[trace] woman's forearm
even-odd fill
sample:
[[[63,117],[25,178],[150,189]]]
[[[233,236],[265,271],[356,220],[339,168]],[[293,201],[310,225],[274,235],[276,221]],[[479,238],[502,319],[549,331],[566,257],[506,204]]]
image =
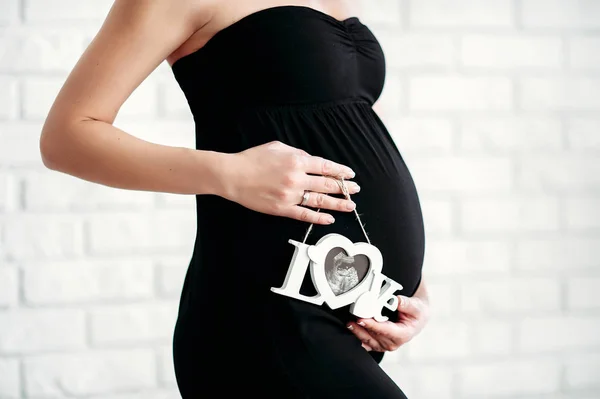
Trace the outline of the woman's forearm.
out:
[[[125,189],[183,194],[217,194],[221,192],[220,174],[229,158],[229,154],[162,145],[145,141],[125,132],[106,122],[88,119],[74,122],[69,125],[45,126],[40,139],[40,149],[44,164],[49,168],[89,181],[117,188]]]

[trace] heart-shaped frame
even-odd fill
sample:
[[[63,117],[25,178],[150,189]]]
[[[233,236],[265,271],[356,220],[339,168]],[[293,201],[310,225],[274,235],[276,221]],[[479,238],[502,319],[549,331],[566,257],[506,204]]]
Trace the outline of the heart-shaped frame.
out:
[[[371,290],[374,276],[381,273],[383,265],[383,260],[382,255],[378,248],[366,242],[360,242],[354,243],[345,236],[335,233],[330,233],[320,238],[316,244],[308,248],[308,256],[311,262],[311,273],[312,281],[322,298],[332,310],[356,301],[360,295],[367,291]],[[325,271],[325,261],[328,254],[332,249],[337,247],[342,248],[349,256],[364,255],[369,259],[369,267],[363,279],[355,286],[351,289],[339,295],[335,295],[328,282]]]

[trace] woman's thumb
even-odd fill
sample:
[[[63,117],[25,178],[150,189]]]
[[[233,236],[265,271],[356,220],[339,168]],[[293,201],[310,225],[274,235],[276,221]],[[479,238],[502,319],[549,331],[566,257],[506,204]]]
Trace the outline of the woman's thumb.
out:
[[[417,305],[416,307],[415,301],[413,298],[402,295],[397,295],[399,301],[398,304],[398,311],[405,313],[414,315],[418,313],[420,310]]]

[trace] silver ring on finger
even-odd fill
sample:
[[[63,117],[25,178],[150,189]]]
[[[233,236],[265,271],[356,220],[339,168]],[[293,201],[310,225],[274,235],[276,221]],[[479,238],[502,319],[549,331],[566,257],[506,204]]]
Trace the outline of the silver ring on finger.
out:
[[[303,196],[302,195],[302,200],[300,204],[302,206],[306,205],[308,203],[310,196],[310,191],[306,190],[305,189]]]

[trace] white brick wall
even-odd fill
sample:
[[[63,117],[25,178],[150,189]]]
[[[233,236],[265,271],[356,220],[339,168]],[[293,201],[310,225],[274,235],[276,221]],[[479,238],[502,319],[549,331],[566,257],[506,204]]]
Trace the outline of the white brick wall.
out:
[[[523,33],[513,35],[466,35],[461,42],[461,60],[464,67],[483,68],[533,68],[538,67],[542,68],[555,69],[561,66],[563,57],[562,50],[562,42],[560,38],[551,36],[527,36]]]
[[[600,3],[595,0],[522,0],[521,8],[522,12],[521,19],[525,27],[532,28],[561,29],[587,29],[600,28]]]
[[[461,368],[457,374],[458,390],[468,397],[478,397],[482,398],[495,397],[505,397],[520,394],[537,394],[544,398],[560,389],[561,379],[560,380],[561,366],[558,360],[541,356],[537,359],[512,359],[508,357],[497,360],[474,362]]]
[[[568,60],[572,68],[577,69],[592,69],[600,67],[600,55],[596,50],[600,45],[600,37],[591,35],[589,36],[581,36],[572,38],[569,42],[569,47],[570,51]]]
[[[361,16],[379,38],[386,53],[388,73],[379,111],[408,164],[419,190],[427,228],[425,272],[434,306],[430,323],[416,339],[385,358],[383,366],[412,399],[599,399],[600,391],[600,165],[600,0],[361,0],[367,7]],[[179,294],[195,236],[194,197],[111,189],[47,171],[41,163],[38,147],[39,131],[53,98],[111,6],[111,0],[0,0],[0,399],[50,398],[105,399],[169,399],[177,397],[170,347]],[[193,146],[193,119],[166,62],[161,65],[127,101],[117,119],[117,126],[144,139],[171,145]]]
[[[508,110],[512,107],[513,99],[513,85],[510,79],[506,77],[458,76],[438,76],[431,74],[409,77],[409,106],[412,111],[465,111],[469,112],[476,111],[489,111]]]
[[[463,0],[459,1],[447,0],[424,0],[411,2],[407,5],[410,11],[409,15],[411,26],[419,27],[442,28],[451,27],[455,28],[468,27],[507,27],[513,25],[513,2],[510,0],[491,0],[487,1],[473,0]]]
[[[157,387],[156,355],[154,349],[123,349],[116,350],[90,351],[75,354],[71,353],[32,356],[24,360],[23,365],[25,377],[24,387],[27,397],[82,397],[97,394],[104,394],[121,391],[153,388]]]

